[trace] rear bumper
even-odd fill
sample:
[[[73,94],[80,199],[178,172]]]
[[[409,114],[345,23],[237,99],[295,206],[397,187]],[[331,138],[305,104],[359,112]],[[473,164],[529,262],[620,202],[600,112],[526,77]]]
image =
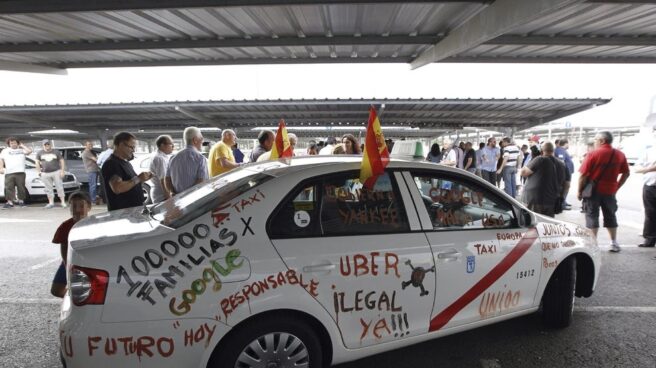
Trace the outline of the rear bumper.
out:
[[[103,306],[88,306],[78,307],[71,304],[70,297],[66,295],[62,304],[58,332],[63,366],[69,368],[92,368],[169,367],[201,367],[201,362],[208,357],[219,336],[226,332],[226,327],[212,320],[169,320],[142,322],[100,323]]]

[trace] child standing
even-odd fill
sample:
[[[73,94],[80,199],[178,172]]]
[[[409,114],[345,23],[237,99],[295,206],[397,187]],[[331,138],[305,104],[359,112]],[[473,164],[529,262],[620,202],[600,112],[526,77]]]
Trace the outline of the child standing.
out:
[[[69,198],[69,206],[72,217],[61,224],[58,228],[53,238],[52,242],[60,245],[61,255],[63,260],[56,273],[51,286],[51,294],[57,297],[63,298],[66,292],[67,281],[66,276],[66,267],[68,244],[68,238],[70,231],[75,224],[82,219],[87,217],[92,205],[89,195],[85,192],[78,191],[71,194]]]

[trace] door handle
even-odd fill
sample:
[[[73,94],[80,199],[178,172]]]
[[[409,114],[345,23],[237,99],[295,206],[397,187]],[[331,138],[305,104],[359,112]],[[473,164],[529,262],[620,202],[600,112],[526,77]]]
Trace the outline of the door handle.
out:
[[[461,257],[461,253],[456,250],[448,250],[450,251],[440,252],[437,254],[437,258],[443,260],[456,260]]]
[[[316,265],[308,266],[304,266],[303,268],[303,272],[309,273],[316,272],[329,272],[336,268],[335,264],[329,263],[325,264]]]

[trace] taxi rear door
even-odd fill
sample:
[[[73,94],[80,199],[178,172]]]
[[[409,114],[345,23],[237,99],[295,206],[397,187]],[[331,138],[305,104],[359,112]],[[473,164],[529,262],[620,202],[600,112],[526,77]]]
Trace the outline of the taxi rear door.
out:
[[[435,295],[435,277],[433,257],[418,220],[417,213],[407,190],[399,173],[387,172],[378,178],[373,190],[367,190],[358,182],[359,171],[348,171],[310,179],[298,185],[271,216],[268,228],[273,244],[288,268],[302,274],[305,283],[315,283],[313,296],[330,314],[340,330],[345,346],[356,348],[402,339],[426,333]]]

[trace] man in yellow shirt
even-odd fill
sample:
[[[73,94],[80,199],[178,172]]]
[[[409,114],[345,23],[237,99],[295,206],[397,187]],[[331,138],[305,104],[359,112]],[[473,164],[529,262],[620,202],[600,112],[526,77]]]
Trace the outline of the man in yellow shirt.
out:
[[[209,155],[209,172],[210,178],[231,170],[240,166],[240,164],[236,163],[232,150],[232,146],[236,143],[237,138],[235,132],[230,129],[222,130],[222,139],[211,148]]]

